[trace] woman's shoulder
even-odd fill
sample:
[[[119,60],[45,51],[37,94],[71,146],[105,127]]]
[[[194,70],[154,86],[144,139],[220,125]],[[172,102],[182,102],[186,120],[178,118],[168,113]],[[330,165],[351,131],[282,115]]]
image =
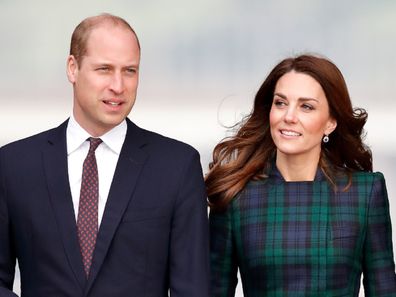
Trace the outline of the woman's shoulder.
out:
[[[385,179],[384,175],[383,173],[378,171],[376,172],[361,171],[357,171],[352,173],[352,179],[353,183],[354,181],[359,183],[362,182],[369,182],[381,181]]]
[[[358,172],[353,172],[351,177],[350,184],[348,181],[344,181],[344,183],[340,183],[339,185],[341,189],[345,186],[347,186],[347,192],[354,192],[356,191],[360,193],[374,193],[386,191],[385,178],[383,172],[374,172],[360,171]]]

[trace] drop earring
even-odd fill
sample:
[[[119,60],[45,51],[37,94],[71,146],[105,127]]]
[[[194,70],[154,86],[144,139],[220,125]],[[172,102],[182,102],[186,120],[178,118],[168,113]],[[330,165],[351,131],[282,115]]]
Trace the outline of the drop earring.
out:
[[[327,135],[326,134],[323,138],[323,143],[328,143],[329,141],[329,136]]]

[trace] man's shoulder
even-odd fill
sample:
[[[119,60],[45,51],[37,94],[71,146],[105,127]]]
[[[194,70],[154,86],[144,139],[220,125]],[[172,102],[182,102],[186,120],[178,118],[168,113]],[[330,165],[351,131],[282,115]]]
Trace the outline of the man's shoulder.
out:
[[[147,130],[144,130],[149,140],[153,143],[168,146],[173,148],[177,148],[189,150],[196,150],[191,145],[186,143],[182,141],[165,135],[159,134],[159,133]]]
[[[151,150],[158,150],[163,153],[170,152],[174,154],[178,154],[183,153],[193,154],[198,153],[196,149],[192,146],[180,140],[163,135],[159,133],[142,128],[136,126],[140,131],[145,139],[147,147]]]
[[[4,152],[13,152],[18,153],[16,152],[30,151],[34,150],[36,148],[40,148],[48,142],[50,138],[50,135],[54,134],[54,132],[60,128],[60,126],[58,127],[49,129],[30,136],[17,140],[11,142],[1,147],[0,150]]]

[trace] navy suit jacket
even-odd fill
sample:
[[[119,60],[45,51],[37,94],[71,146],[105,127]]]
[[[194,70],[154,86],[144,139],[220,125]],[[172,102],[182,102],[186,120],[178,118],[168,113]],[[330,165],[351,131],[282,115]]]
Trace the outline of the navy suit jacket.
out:
[[[66,133],[67,121],[55,129],[9,144],[0,149],[0,297],[15,296],[12,290],[16,258],[19,264],[21,276],[21,297],[76,297],[80,296],[103,297],[133,296],[146,297],[168,296],[169,292],[173,297],[204,297],[209,295],[208,233],[206,197],[199,155],[192,147],[182,143],[139,128],[127,119],[127,135],[119,157],[99,231],[89,278],[85,277],[77,236],[75,218],[68,178],[66,143]]]

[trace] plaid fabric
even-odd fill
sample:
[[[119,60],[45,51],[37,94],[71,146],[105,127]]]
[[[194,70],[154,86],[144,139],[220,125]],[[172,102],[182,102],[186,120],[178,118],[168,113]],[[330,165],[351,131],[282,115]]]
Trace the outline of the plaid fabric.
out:
[[[275,166],[266,180],[250,182],[246,187],[231,203],[226,211],[222,213],[210,212],[211,244],[211,281],[213,297],[234,296],[237,282],[237,271],[239,267],[245,297],[306,296],[316,297],[325,296],[359,296],[360,277],[363,273],[365,296],[396,296],[396,280],[392,244],[392,235],[388,201],[384,178],[381,173],[372,173],[360,172],[353,175],[352,187],[346,192],[340,191],[347,181],[339,181],[339,192],[334,192],[319,169],[314,182],[285,182]]]

